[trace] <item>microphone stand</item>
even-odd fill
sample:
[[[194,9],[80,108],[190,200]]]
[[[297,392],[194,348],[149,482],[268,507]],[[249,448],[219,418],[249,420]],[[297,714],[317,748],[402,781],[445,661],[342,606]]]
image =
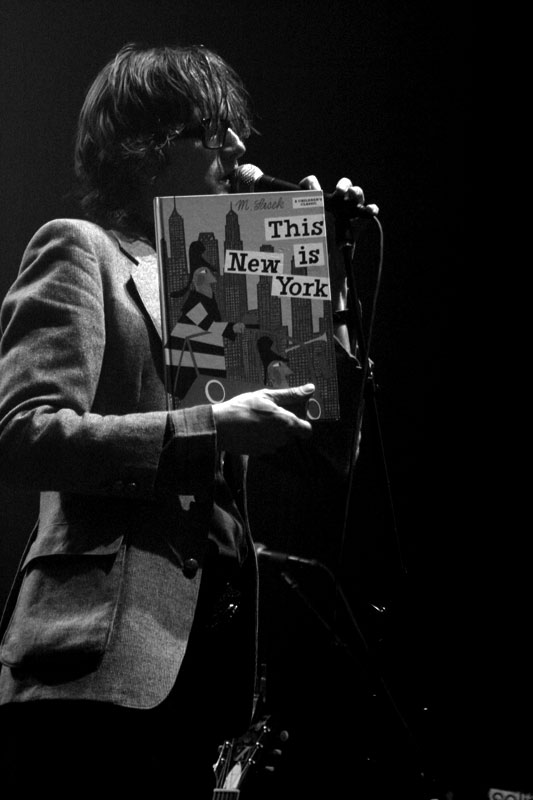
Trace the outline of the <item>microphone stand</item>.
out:
[[[303,590],[297,580],[283,568],[280,572],[281,577],[287,585],[297,596],[329,634],[334,645],[340,649],[358,668],[364,667],[364,673],[373,688],[372,697],[379,697],[378,691],[382,694],[400,725],[406,738],[406,742],[412,755],[412,767],[416,772],[416,777],[423,789],[435,800],[435,791],[436,777],[428,774],[425,767],[423,749],[415,736],[396,701],[378,663],[376,656],[369,645],[357,621],[350,604],[336,577],[325,564],[317,560],[306,562],[294,562],[297,566],[316,567],[324,571],[335,587],[336,596],[340,597],[352,628],[362,648],[363,662],[346,640],[339,635],[334,626],[330,624],[317,606]]]
[[[348,308],[334,315],[335,321],[346,322],[352,355],[358,359],[362,367],[362,386],[355,413],[355,422],[350,451],[350,462],[339,563],[350,519],[355,471],[364,414],[368,414],[377,436],[380,466],[387,496],[388,506],[401,577],[406,577],[407,573],[397,528],[396,517],[376,398],[376,388],[370,356],[362,320],[362,306],[357,285],[353,260],[355,241],[353,221],[343,216],[342,211],[335,214],[336,241],[340,242],[348,291]],[[316,565],[325,570],[335,587],[335,591],[361,644],[369,677],[374,679],[400,724],[417,764],[419,778],[426,779],[421,747],[405,719],[359,626],[349,602],[340,585],[337,577],[320,561]],[[282,571],[283,579],[313,613],[319,621],[332,635],[334,643],[340,646],[351,658],[356,659],[355,655],[304,593],[293,577]],[[368,341],[371,340],[374,307],[368,332]],[[382,235],[381,225],[374,216],[376,222]],[[378,280],[374,297],[374,306],[377,294]]]
[[[338,214],[335,218],[337,239],[343,242],[341,246],[347,283],[349,307],[345,313],[352,353],[362,364],[362,390],[356,410],[356,423],[352,439],[350,468],[348,479],[347,500],[345,509],[344,534],[346,531],[350,515],[350,504],[352,499],[355,467],[362,428],[363,414],[367,406],[378,441],[381,468],[387,495],[392,528],[402,575],[407,574],[399,538],[390,481],[376,399],[376,387],[362,320],[362,307],[356,282],[352,256],[355,245],[355,241],[351,221]],[[369,340],[373,331],[369,330]],[[379,225],[376,217],[375,222]]]
[[[334,584],[336,593],[340,597],[351,624],[362,646],[368,666],[372,667],[371,671],[378,680],[408,736],[412,737],[410,730],[399,708],[393,698],[389,688],[377,665],[376,660],[355,617],[348,600],[334,575],[326,565],[319,561],[314,560],[313,565],[323,570]],[[298,582],[283,569],[280,574],[291,590],[295,592],[302,601],[318,620],[331,636],[334,644],[341,647],[346,654],[358,663],[357,658],[345,640],[341,638],[334,628],[326,619],[313,602],[303,591]]]

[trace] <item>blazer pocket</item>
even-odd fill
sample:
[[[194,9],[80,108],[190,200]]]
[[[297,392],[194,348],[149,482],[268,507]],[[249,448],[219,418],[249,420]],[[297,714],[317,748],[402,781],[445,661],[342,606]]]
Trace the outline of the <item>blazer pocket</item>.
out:
[[[124,537],[120,536],[81,552],[72,545],[72,538],[65,539],[59,535],[35,540],[22,564],[20,589],[0,649],[0,661],[10,667],[60,668],[91,663],[102,656],[108,643],[117,609],[124,567],[125,551]]]

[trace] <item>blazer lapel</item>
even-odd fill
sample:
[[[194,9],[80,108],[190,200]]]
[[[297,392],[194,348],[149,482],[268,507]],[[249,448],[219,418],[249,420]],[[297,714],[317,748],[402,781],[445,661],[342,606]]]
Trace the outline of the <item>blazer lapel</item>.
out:
[[[130,241],[126,239],[117,231],[112,232],[117,240],[120,250],[131,261],[131,276],[130,280],[133,286],[133,293],[139,303],[152,322],[158,336],[162,338],[161,312],[157,255],[151,246],[140,240]]]
[[[159,280],[157,262],[155,252],[153,256],[147,256],[140,259],[137,264],[132,267],[131,279],[134,283],[141,300],[145,308],[153,323],[160,338],[162,338],[161,313],[159,287]]]

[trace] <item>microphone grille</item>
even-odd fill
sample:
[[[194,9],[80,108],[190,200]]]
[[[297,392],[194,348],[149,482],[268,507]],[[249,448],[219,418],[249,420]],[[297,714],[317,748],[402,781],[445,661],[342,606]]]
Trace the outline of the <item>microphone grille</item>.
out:
[[[252,190],[254,184],[264,173],[257,167],[251,164],[245,164],[236,168],[234,174],[237,191],[242,190]]]

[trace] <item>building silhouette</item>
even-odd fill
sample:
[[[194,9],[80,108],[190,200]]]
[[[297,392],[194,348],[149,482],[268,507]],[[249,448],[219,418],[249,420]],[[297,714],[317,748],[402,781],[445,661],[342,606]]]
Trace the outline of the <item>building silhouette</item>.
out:
[[[172,330],[179,317],[182,303],[182,299],[171,296],[173,292],[184,290],[189,280],[189,274],[187,260],[187,253],[183,217],[178,213],[174,199],[174,207],[168,218],[168,235],[169,241],[167,249],[167,243],[164,239],[161,243],[162,260],[165,271],[166,281],[165,289],[166,311],[169,326]]]

